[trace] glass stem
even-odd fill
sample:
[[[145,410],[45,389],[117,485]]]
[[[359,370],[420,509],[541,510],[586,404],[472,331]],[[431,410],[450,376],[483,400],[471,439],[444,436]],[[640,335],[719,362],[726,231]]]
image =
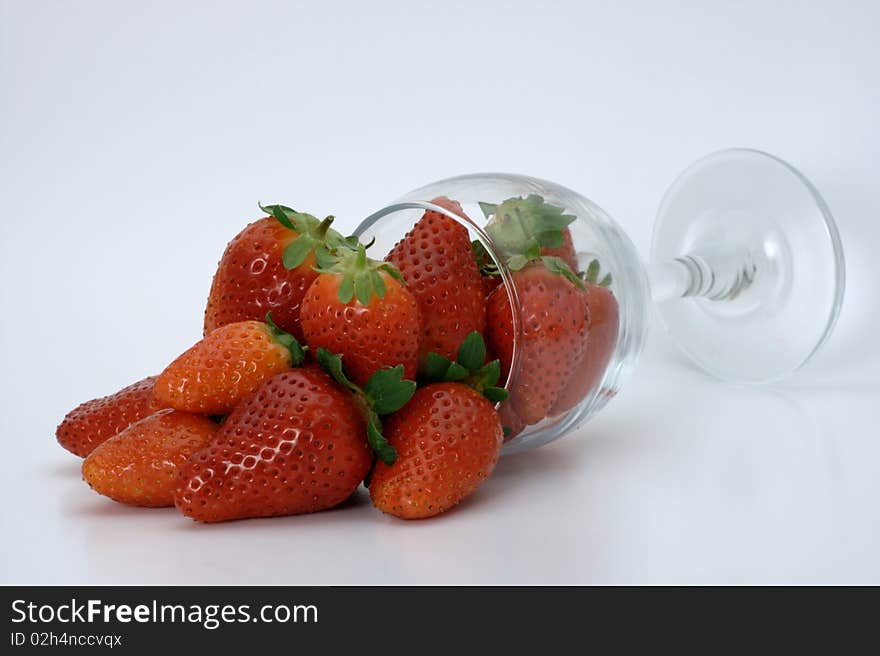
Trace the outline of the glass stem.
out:
[[[675,298],[700,297],[715,301],[732,300],[754,282],[757,272],[757,266],[749,251],[743,248],[726,248],[717,252],[703,252],[699,254],[689,254],[652,265],[649,269],[649,275],[653,298],[657,303]]]

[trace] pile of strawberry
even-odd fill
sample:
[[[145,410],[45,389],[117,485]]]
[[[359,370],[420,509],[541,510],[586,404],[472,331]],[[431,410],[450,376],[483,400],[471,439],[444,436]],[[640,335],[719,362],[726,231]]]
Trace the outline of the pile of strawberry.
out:
[[[341,504],[364,482],[377,509],[402,518],[424,518],[440,514],[474,492],[495,468],[503,441],[527,426],[569,411],[599,382],[617,338],[617,305],[605,279],[597,283],[598,264],[579,273],[568,225],[572,218],[536,195],[481,206],[489,219],[487,229],[513,276],[522,310],[519,339],[519,371],[503,390],[498,384],[509,377],[514,357],[514,321],[508,295],[493,261],[462,225],[440,212],[428,211],[382,262],[367,257],[365,245],[332,229],[331,223],[279,204],[261,208],[270,215],[248,225],[226,247],[213,280],[204,317],[204,337],[159,373],[111,395],[82,404],[67,415],[55,432],[60,445],[84,459],[82,475],[95,491],[122,503],[152,507],[175,506],[185,515],[202,522],[314,512]],[[459,203],[441,197],[433,203],[464,217]]]

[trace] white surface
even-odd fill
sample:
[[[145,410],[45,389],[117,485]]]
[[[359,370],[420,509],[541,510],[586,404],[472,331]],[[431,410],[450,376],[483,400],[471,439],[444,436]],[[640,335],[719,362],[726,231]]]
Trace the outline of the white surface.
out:
[[[876,155],[880,152],[877,8],[876,2],[561,3],[557,2],[186,3],[0,2],[0,248],[2,361],[0,426],[6,459],[2,477],[2,583],[227,583],[880,582],[880,441],[877,430],[880,354],[876,336],[880,240]],[[487,485],[459,509],[431,522],[406,523],[383,517],[362,500],[343,509],[317,515],[203,527],[167,511],[130,510],[95,495],[79,480],[78,461],[54,444],[54,427],[70,407],[156,371],[199,336],[204,299],[221,248],[255,212],[256,201],[284,201],[318,214],[335,212],[346,227],[404,191],[439,177],[478,170],[508,170],[553,179],[586,193],[621,221],[644,254],[660,195],[679,170],[701,154],[732,145],[760,147],[788,159],[814,180],[838,218],[848,263],[848,290],[838,331],[814,363],[786,384],[751,389],[718,383],[691,369],[656,331],[638,374],[586,429],[537,452],[505,459]]]

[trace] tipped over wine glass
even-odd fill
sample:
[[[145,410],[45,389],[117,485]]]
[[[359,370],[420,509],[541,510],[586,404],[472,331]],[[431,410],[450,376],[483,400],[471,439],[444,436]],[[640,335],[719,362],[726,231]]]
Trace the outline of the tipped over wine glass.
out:
[[[498,408],[511,433],[504,452],[540,446],[561,437],[594,415],[615,395],[636,365],[646,338],[651,301],[676,345],[706,372],[729,381],[764,383],[788,376],[810,360],[830,336],[841,308],[845,284],[844,255],[834,219],[818,191],[797,169],[777,157],[752,149],[730,149],[708,155],[683,171],[667,191],[657,212],[648,266],[644,265],[623,229],[593,201],[556,183],[520,175],[491,173],[458,176],[419,187],[366,218],[354,232],[365,242],[375,241],[375,251],[388,252],[427,210],[442,213],[467,228],[485,268],[500,281],[494,293],[509,304],[514,346],[503,368],[510,397]],[[556,298],[561,305],[536,307],[530,300],[543,280],[529,279],[520,253],[511,247],[512,235],[498,229],[503,221],[516,221],[521,208],[565,225],[570,237],[569,254],[561,257],[579,279],[573,282],[596,293],[583,352],[573,352],[565,367],[541,360],[553,353],[555,334],[537,322],[533,312],[570,312],[564,297]],[[541,367],[566,378],[542,417],[524,410],[543,382],[532,374]],[[534,259],[561,249],[550,239]],[[446,198],[461,204],[461,214],[436,200]],[[543,257],[551,269],[559,257]]]

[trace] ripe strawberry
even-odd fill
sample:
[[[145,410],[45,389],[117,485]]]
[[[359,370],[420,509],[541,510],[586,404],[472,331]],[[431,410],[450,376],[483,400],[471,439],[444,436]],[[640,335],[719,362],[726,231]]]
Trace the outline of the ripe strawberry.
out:
[[[207,446],[193,456],[184,468],[175,497],[176,506],[186,515],[198,521],[209,522],[312,512],[332,507],[349,498],[369,471],[373,458],[365,436],[365,419],[354,398],[314,365],[281,373],[267,380],[235,408]]]
[[[559,258],[574,272],[579,272],[577,257],[569,228],[567,227],[561,229],[562,239],[562,244],[557,247],[551,247],[543,246],[541,249],[541,256],[554,256]]]
[[[467,229],[450,217],[435,211],[426,211],[424,215],[386,257],[401,273],[418,304],[421,317],[422,334],[420,348],[420,363],[431,351],[447,357],[453,357],[466,336],[475,330],[482,333],[485,327],[485,295],[482,290],[482,278],[474,258]],[[430,201],[460,216],[465,217],[460,204],[442,196]]]
[[[377,462],[370,481],[370,492],[374,505],[384,512],[406,519],[428,518],[445,511],[475,491],[491,473],[498,459],[503,441],[503,428],[493,405],[506,397],[505,391],[494,386],[499,376],[499,364],[497,360],[484,365],[486,353],[482,337],[474,331],[462,343],[455,363],[437,354],[431,354],[427,368],[429,379],[440,379],[417,390],[411,400],[386,421],[385,431],[388,441],[397,453],[397,460],[391,464]]]
[[[302,362],[304,355],[300,346],[292,336],[278,328],[267,314],[267,323],[256,321],[246,321],[229,324],[216,329],[176,359],[160,374],[155,385],[155,397],[168,408],[203,414],[226,414],[244,397],[253,391],[260,383],[276,374]]]
[[[586,350],[573,375],[551,410],[551,414],[556,415],[566,412],[578,404],[600,383],[617,342],[619,327],[619,313],[618,304],[609,287],[611,283],[611,273],[599,280],[599,261],[593,260],[585,273],[585,288],[586,300],[589,311],[589,337]]]
[[[248,225],[229,243],[218,265],[208,298],[204,322],[204,335],[221,326],[247,320],[261,320],[270,311],[280,328],[302,339],[299,323],[300,304],[308,287],[318,275],[314,270],[317,251],[323,250],[330,251],[342,245],[343,240],[340,234],[329,227],[334,217],[328,217],[321,221],[308,214],[296,212],[282,205],[260,207],[271,214]]]
[[[537,194],[532,194],[524,198],[515,197],[506,200],[499,204],[480,203],[480,207],[488,220],[486,231],[492,239],[493,245],[500,255],[506,258],[519,257],[537,248],[539,255],[561,258],[574,273],[578,270],[574,247],[568,226],[575,220],[576,216],[564,214],[564,209],[550,204]]]
[[[95,491],[116,501],[136,506],[161,507],[174,505],[174,491],[177,485],[180,469],[194,452],[202,448],[218,429],[217,424],[205,417],[168,409],[164,409],[135,423],[100,445],[84,461],[82,467],[83,478]]]
[[[154,398],[154,391],[155,375],[132,384],[112,395],[96,399],[83,403],[67,414],[56,430],[56,437],[60,445],[69,451],[81,457],[86,457],[101,443],[120,432],[135,422],[151,414],[163,406]]]
[[[589,320],[589,310],[582,282],[557,258],[544,258],[529,263],[513,274],[522,312],[519,371],[508,401],[513,411],[525,425],[531,425],[546,417],[569,382],[587,347]],[[487,303],[487,338],[490,348],[500,358],[503,377],[507,377],[512,363],[514,343],[514,329],[510,304],[504,287],[498,287],[490,296]]]
[[[336,261],[320,268],[321,273],[309,288],[302,303],[301,320],[305,340],[312,349],[323,348],[343,356],[348,374],[356,384],[363,385],[378,369],[403,364],[405,378],[414,378],[418,361],[420,328],[418,304],[393,265],[368,259],[361,244],[357,252],[341,249]]]
[[[577,257],[570,230],[567,226],[576,218],[572,215],[566,215],[562,208],[549,204],[540,196],[533,194],[524,198],[518,197],[510,198],[499,204],[478,203],[489,222],[485,229],[492,239],[495,250],[508,263],[510,270],[519,270],[530,260],[542,257],[559,258],[573,273],[578,271]],[[483,277],[484,290],[487,297],[502,282],[497,267],[485,248],[478,242],[473,242],[474,254]]]

